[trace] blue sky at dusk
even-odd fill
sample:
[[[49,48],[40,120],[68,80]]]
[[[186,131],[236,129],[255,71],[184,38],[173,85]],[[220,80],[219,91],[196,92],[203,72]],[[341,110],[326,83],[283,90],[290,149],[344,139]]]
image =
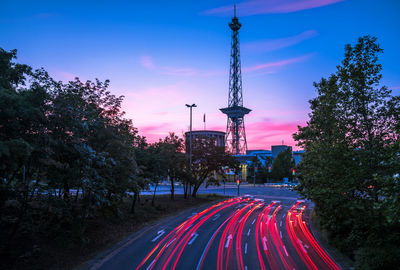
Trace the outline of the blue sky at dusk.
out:
[[[203,113],[207,114],[207,129],[226,130],[226,117],[218,109],[227,106],[231,33],[228,24],[232,18],[234,1],[47,1],[13,1],[1,0],[0,5],[0,47],[6,50],[18,49],[18,62],[29,64],[35,68],[43,67],[56,79],[66,81],[71,80],[76,76],[83,80],[110,79],[112,93],[126,96],[123,105],[127,118],[131,118],[141,134],[154,141],[172,131],[180,135],[188,129],[189,113],[184,103],[196,103],[198,107],[194,109],[193,121],[194,129],[203,129]],[[384,52],[380,59],[383,66],[383,84],[392,89],[395,95],[400,95],[400,56],[398,50],[400,42],[400,1],[392,0],[375,1],[367,0],[247,0],[237,2],[237,14],[242,25],[240,33],[244,105],[253,110],[245,119],[248,145],[250,149],[270,149],[271,145],[284,143],[295,146],[291,134],[297,130],[297,125],[304,125],[308,118],[309,108],[308,100],[317,96],[312,83],[335,72],[344,55],[344,45],[348,43],[354,44],[359,37],[367,34],[376,36]]]

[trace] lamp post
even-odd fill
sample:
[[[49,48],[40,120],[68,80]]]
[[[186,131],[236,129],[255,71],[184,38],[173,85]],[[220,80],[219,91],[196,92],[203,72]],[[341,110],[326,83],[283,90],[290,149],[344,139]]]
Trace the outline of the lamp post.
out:
[[[191,104],[193,105],[186,104],[186,107],[190,108],[190,125],[189,142],[189,159],[190,165],[189,163],[190,172],[190,176],[192,176],[192,108],[198,106],[195,104]],[[189,198],[191,195],[191,184],[189,184]]]

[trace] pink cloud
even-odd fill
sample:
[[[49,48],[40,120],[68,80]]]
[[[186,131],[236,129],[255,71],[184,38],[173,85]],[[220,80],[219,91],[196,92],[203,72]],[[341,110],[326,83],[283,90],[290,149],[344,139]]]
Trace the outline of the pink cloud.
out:
[[[304,125],[306,122],[278,122],[275,120],[269,119],[265,119],[257,122],[249,122],[245,124],[248,149],[271,149],[271,145],[278,145],[282,144],[282,139],[284,142],[284,144],[292,146],[294,149],[298,149],[295,142],[292,137],[292,134],[298,130],[298,125]],[[211,125],[206,128],[208,130],[216,130],[225,132],[226,126],[224,125]]]
[[[272,73],[276,71],[276,68],[279,68],[288,65],[306,60],[310,58],[313,54],[307,54],[309,55],[298,56],[300,57],[291,58],[274,62],[270,62],[262,64],[260,64],[248,67],[245,67],[241,70],[245,73],[257,71],[261,71],[265,72]]]
[[[237,4],[237,11],[240,16],[248,16],[260,14],[283,13],[288,13],[320,7],[340,2],[345,0],[268,0],[270,1],[262,0],[250,0],[252,1],[247,1]],[[203,14],[210,15],[227,15],[231,16],[233,12],[233,5],[229,5],[211,9],[204,11]]]
[[[270,149],[272,145],[282,144],[282,139],[284,142],[284,144],[289,145],[297,149],[296,144],[291,135],[298,130],[298,125],[303,125],[303,122],[277,122],[273,120],[269,119],[264,119],[263,121],[255,122],[246,124],[246,130],[248,146],[249,149]]]
[[[389,87],[389,89],[394,90],[400,90],[400,86],[391,86],[393,87]]]
[[[148,70],[156,71],[159,74],[163,74],[165,75],[187,77],[194,76],[209,77],[214,76],[227,75],[227,70],[200,70],[196,68],[192,67],[180,67],[166,66],[156,65],[152,57],[150,56],[142,56],[140,59],[141,66]]]
[[[314,30],[308,30],[310,31],[306,31],[294,36],[283,38],[271,40],[260,41],[248,43],[243,44],[242,46],[244,50],[262,52],[275,50],[291,46],[318,35],[318,33]]]
[[[170,124],[164,123],[160,124],[148,125],[141,125],[137,126],[139,133],[141,136],[145,136],[148,142],[152,143],[157,141],[161,138],[165,137],[166,136],[172,131],[168,128],[170,128]]]
[[[292,146],[295,150],[299,149],[292,137],[292,134],[298,130],[298,125],[303,125],[306,123],[300,122],[276,122],[275,120],[265,119],[263,121],[246,123],[246,130],[248,149],[271,149],[271,145],[279,145],[283,143],[287,145]],[[148,142],[155,142],[169,134],[169,132],[174,132],[179,136],[183,136],[184,132],[178,128],[174,128],[172,123],[164,123],[160,124],[146,124],[138,125],[139,134],[146,137]],[[226,126],[224,125],[211,125],[206,127],[207,130],[216,130],[225,132]]]
[[[148,56],[142,56],[140,60],[141,65],[146,68],[149,69],[154,69],[155,67],[152,57]]]
[[[297,127],[300,123],[293,122],[279,123],[273,121],[269,119],[265,119],[264,121],[260,122],[255,122],[247,124],[246,128],[252,131],[258,133],[275,131],[273,132],[286,132],[284,133],[290,132],[294,130],[297,130]]]
[[[162,124],[155,125],[139,126],[138,128],[141,133],[149,134],[148,133],[163,131],[169,127],[169,124],[164,123]]]
[[[140,63],[145,69],[156,71],[157,73],[174,76],[190,76],[197,75],[198,73],[196,69],[191,67],[181,67],[161,66],[156,66],[151,56],[142,56],[140,59]]]

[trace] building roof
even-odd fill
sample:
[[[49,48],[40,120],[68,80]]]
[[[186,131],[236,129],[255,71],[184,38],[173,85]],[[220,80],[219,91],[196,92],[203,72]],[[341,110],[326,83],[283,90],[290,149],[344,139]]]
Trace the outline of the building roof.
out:
[[[225,135],[225,132],[213,130],[192,130],[192,135],[203,135],[212,134]],[[185,132],[185,135],[190,133],[190,131],[186,131],[188,132]]]

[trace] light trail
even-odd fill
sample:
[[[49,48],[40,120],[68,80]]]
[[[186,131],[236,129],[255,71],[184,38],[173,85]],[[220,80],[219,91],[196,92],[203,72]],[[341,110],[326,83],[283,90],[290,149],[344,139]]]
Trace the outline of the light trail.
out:
[[[263,221],[262,223],[262,218],[268,214],[270,210],[270,208],[275,204],[274,202],[272,203],[266,207],[265,207],[263,211],[259,213],[257,220],[255,233],[257,250],[258,259],[262,270],[266,270],[266,267],[263,259],[262,254],[260,250],[260,240],[259,242],[260,236],[260,230],[262,227]],[[267,253],[266,248],[264,248],[265,253]],[[265,245],[264,239],[263,241],[263,245]]]
[[[260,236],[263,240],[264,250],[264,254],[266,255],[269,266],[273,269],[283,269],[279,262],[282,260],[281,252],[278,246],[278,242],[275,238],[274,230],[275,218],[277,213],[281,207],[279,204],[274,210],[270,216],[265,214],[262,218],[260,226]],[[276,260],[279,256],[280,260]]]
[[[236,249],[237,257],[236,255],[237,262],[237,266],[239,270],[244,270],[244,266],[242,252],[241,246],[242,246],[241,242],[243,233],[243,229],[246,222],[249,216],[258,208],[262,206],[262,205],[263,204],[259,203],[256,205],[245,214],[242,218],[240,222],[237,230],[236,241]],[[247,253],[247,244],[246,242],[245,253]]]
[[[184,236],[176,246],[172,252],[168,255],[168,258],[164,265],[162,269],[165,270],[172,258],[179,248],[180,248],[180,250],[177,255],[177,256],[174,261],[174,263],[172,269],[175,269],[177,264],[184,249],[187,245],[192,235],[196,232],[198,228],[214,215],[222,210],[235,204],[237,202],[234,202],[229,204],[225,205],[220,208],[215,210],[203,218]]]
[[[279,257],[285,269],[286,269],[290,270],[295,269],[296,265],[292,259],[289,255],[282,241],[282,235],[280,230],[278,234],[278,229],[276,220],[276,216],[277,212],[281,209],[281,205],[279,205],[275,210],[272,215],[272,216],[268,221],[268,232],[274,243],[275,248],[278,252]]]
[[[238,210],[236,210],[222,223],[214,233],[207,244],[203,252],[196,269],[197,270],[201,269],[202,265],[204,261],[204,259],[208,251],[211,244],[214,240],[217,234],[222,227],[235,215]]]
[[[254,205],[254,201],[241,209],[236,213],[228,223],[225,228],[222,234],[220,241],[218,250],[217,265],[217,269],[220,270],[227,269],[229,260],[229,256],[232,246],[231,244],[228,248],[226,252],[225,253],[224,243],[226,238],[227,240],[227,235],[235,235],[236,227],[237,229],[238,220],[240,217],[246,210]],[[226,267],[224,269],[224,257],[226,257],[226,261],[225,265]],[[223,256],[226,254],[228,256]]]
[[[216,204],[208,208],[193,216],[179,225],[162,239],[149,253],[142,261],[137,267],[136,270],[140,269],[155,252],[156,251],[162,246],[161,251],[160,249],[157,255],[155,261],[151,265],[149,269],[152,269],[156,260],[161,256],[162,252],[174,242],[176,237],[172,240],[171,239],[163,245],[161,244],[165,241],[172,235],[175,233],[175,235],[177,234],[185,228],[192,225],[197,219],[209,211],[210,211],[215,208],[221,206],[225,204],[234,203],[238,203],[242,201],[241,199],[237,198],[232,198],[234,199],[229,199],[222,202]]]
[[[297,202],[296,204],[292,206],[287,215],[286,222],[287,230],[291,239],[291,241],[294,246],[302,259],[309,269],[325,269],[338,270],[340,269],[322,248],[315,239],[310,232],[302,218],[303,211],[306,207],[304,204],[301,208],[300,211],[296,209],[301,202]],[[305,246],[310,247],[304,242],[308,242],[311,246],[308,252],[305,248]],[[314,254],[315,256],[314,260],[310,259]],[[299,239],[302,238],[303,242]],[[296,228],[298,229],[296,232]],[[316,262],[318,265],[317,267]]]
[[[298,223],[303,233],[306,237],[308,241],[319,256],[325,263],[329,268],[330,269],[334,270],[338,270],[340,269],[327,254],[317,242],[312,235],[308,229],[305,223],[302,219],[303,210],[307,207],[304,205],[301,210],[299,214],[297,215]]]
[[[255,226],[255,236],[258,260],[260,265],[259,269],[263,270],[272,269],[278,269],[293,270],[299,267],[291,256],[291,250],[286,248],[292,245],[307,269],[315,270],[322,269],[338,270],[340,269],[313,237],[303,218],[303,214],[306,207],[303,202],[297,201],[283,217],[285,221],[277,220],[278,213],[282,210],[282,206],[277,202],[272,202],[268,207],[257,201],[248,202],[250,198],[233,198],[213,205],[187,219],[165,236],[165,231],[161,229],[151,241],[155,242],[161,239],[137,267],[136,270],[143,269],[152,270],[153,268],[166,270],[176,268],[184,251],[191,246],[199,246],[194,241],[199,237],[198,229],[207,222],[213,222],[217,219],[222,217],[221,211],[230,207],[239,208],[231,213],[227,217],[212,235],[205,247],[198,262],[196,270],[202,269],[205,265],[204,263],[210,248],[219,234],[219,244],[217,241],[217,258],[216,266],[217,270],[227,270],[232,268],[240,270],[246,270],[248,266],[244,263],[243,252],[247,255],[251,243],[247,239],[242,248],[242,240],[246,233],[249,238],[252,225]],[[256,218],[250,218],[257,209],[260,209]],[[290,241],[283,243],[286,238],[284,232],[288,234]],[[286,232],[282,230],[282,224],[286,224]],[[240,206],[244,202],[248,203],[244,206]],[[256,265],[250,265],[252,269]]]
[[[308,269],[318,270],[318,269],[307,253],[304,249],[304,247],[299,243],[297,235],[295,234],[294,227],[293,222],[294,224],[294,220],[292,220],[292,216],[295,215],[297,211],[294,209],[301,203],[299,202],[295,203],[290,209],[287,214],[286,221],[287,230],[290,237],[291,241],[297,252],[300,256],[303,261],[306,265]]]

